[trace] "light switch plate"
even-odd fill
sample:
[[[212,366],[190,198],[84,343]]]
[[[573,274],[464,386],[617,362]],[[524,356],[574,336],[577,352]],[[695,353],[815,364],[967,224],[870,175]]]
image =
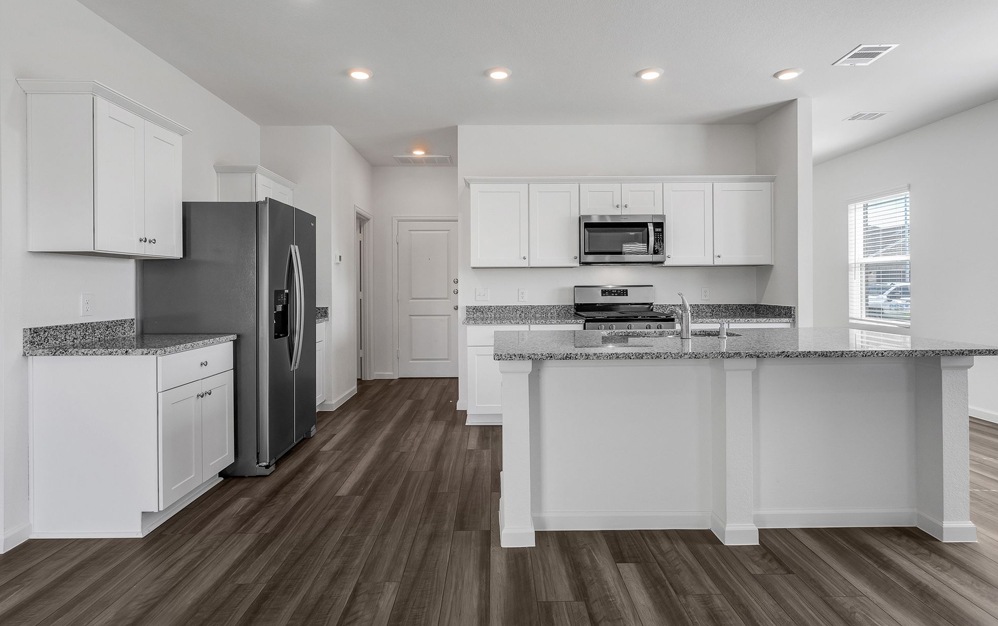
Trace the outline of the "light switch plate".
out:
[[[517,296],[518,302],[527,302],[527,290],[524,288],[519,288],[517,291]]]
[[[475,301],[489,301],[490,297],[489,290],[488,288],[475,288]]]

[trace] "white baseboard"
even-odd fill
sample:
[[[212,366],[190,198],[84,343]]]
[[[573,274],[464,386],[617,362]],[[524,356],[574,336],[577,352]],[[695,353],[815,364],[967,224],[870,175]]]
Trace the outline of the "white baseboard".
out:
[[[392,380],[398,377],[392,372],[375,372],[371,374],[373,380],[386,380],[384,379]]]
[[[324,402],[317,407],[316,411],[333,411],[339,408],[357,393],[357,387],[355,386],[331,402]]]
[[[988,410],[978,407],[971,406],[969,409],[969,414],[973,417],[986,421],[994,423],[998,423],[998,412]]]
[[[782,510],[756,511],[754,518],[757,528],[819,528],[842,527],[884,527],[897,526],[908,527],[916,525],[917,513],[914,509],[854,509],[852,510]]]
[[[502,426],[502,414],[467,414],[466,425],[471,426]]]
[[[2,544],[0,544],[0,554],[8,551],[27,540],[31,537],[31,527],[30,523],[26,523],[4,532]]]
[[[459,410],[466,410],[467,408],[467,401],[459,398],[456,404],[456,409]]]
[[[759,545],[759,540],[758,527],[754,524],[727,524],[715,515],[711,515],[711,524],[710,528],[717,538],[725,545],[731,546],[738,545]]]
[[[977,532],[976,527],[971,521],[959,522],[941,522],[931,517],[924,514],[917,514],[917,526],[922,530],[939,540],[943,542],[977,542]]]
[[[671,529],[710,529],[710,512],[695,511],[691,512],[617,511],[612,512],[568,511],[551,512],[533,516],[535,530],[648,530]]]

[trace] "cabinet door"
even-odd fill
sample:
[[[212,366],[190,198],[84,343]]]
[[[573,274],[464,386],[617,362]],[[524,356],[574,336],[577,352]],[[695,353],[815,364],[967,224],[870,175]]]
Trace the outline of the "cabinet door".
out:
[[[234,411],[233,388],[233,370],[228,370],[219,374],[203,379],[200,388],[201,397],[202,469],[202,482],[219,473],[234,461]]]
[[[269,179],[259,174],[255,175],[256,183],[256,201],[261,201],[274,196],[274,183]]]
[[[713,208],[712,183],[665,183],[664,188],[665,241],[666,265],[713,265]]]
[[[468,399],[467,414],[501,414],[501,374],[498,367],[498,363],[493,359],[493,348],[489,346],[467,348],[468,382]]]
[[[714,217],[714,265],[764,265],[773,263],[773,220],[772,183],[713,183]]]
[[[159,393],[159,475],[160,481],[159,500],[161,511],[181,498],[203,482],[201,408],[198,395],[201,391],[201,381],[197,381]]]
[[[180,258],[183,252],[182,233],[182,139],[177,134],[147,122],[145,126],[145,219],[144,238],[146,238],[145,253],[151,256]]]
[[[621,214],[621,184],[580,184],[580,214],[587,215]]]
[[[95,153],[94,224],[94,248],[98,251],[125,254],[144,253],[144,245],[138,240],[144,236],[144,157],[145,121],[136,115],[100,98],[94,98],[94,149]]]
[[[528,263],[528,186],[524,184],[477,184],[471,186],[471,267],[526,267]]]
[[[283,203],[293,206],[293,194],[291,189],[283,185],[274,182],[272,188],[273,194],[273,198]]]
[[[630,183],[621,185],[622,214],[646,214],[661,215],[663,211],[663,185],[659,183]]]
[[[579,242],[579,187],[575,184],[530,184],[529,189],[529,266],[534,267],[563,267],[578,266]]]

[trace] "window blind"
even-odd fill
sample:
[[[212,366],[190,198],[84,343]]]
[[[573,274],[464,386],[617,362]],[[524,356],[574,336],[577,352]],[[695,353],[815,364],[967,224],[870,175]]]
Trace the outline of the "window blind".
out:
[[[910,325],[911,282],[910,265],[910,218],[909,193],[904,191],[849,205],[849,313],[851,321],[870,322],[906,327]]]

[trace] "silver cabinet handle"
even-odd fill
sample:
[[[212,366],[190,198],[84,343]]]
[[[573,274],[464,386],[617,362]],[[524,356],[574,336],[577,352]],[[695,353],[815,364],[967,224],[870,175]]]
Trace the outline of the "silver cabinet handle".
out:
[[[573,255],[573,260],[577,260],[578,258],[578,257],[576,254],[574,257]]]
[[[198,393],[197,396],[199,399],[204,397],[204,393]]]
[[[628,204],[626,202],[623,206],[624,208],[628,208]]]
[[[666,255],[667,260],[668,259],[671,259],[671,255]]]
[[[212,393],[212,390],[209,389],[206,393],[209,397]]]
[[[528,257],[524,256],[523,255],[522,260],[526,260],[527,258]]]
[[[149,240],[150,245],[151,244],[156,244],[156,240],[157,239],[153,238]]]
[[[143,237],[141,237],[137,240],[142,243],[143,243],[147,242],[147,238]]]
[[[718,254],[717,253],[716,258],[721,258],[721,256],[722,255]]]
[[[454,289],[453,292],[453,294],[458,294],[458,289]]]
[[[454,278],[453,281],[454,284],[458,284],[459,280],[456,278]]]
[[[456,305],[454,305],[453,308],[454,311],[458,310],[458,306]]]
[[[201,367],[205,367],[208,365],[208,361],[203,361],[199,363]]]
[[[620,204],[618,203],[619,204],[615,204],[614,207],[619,209],[620,208]]]

